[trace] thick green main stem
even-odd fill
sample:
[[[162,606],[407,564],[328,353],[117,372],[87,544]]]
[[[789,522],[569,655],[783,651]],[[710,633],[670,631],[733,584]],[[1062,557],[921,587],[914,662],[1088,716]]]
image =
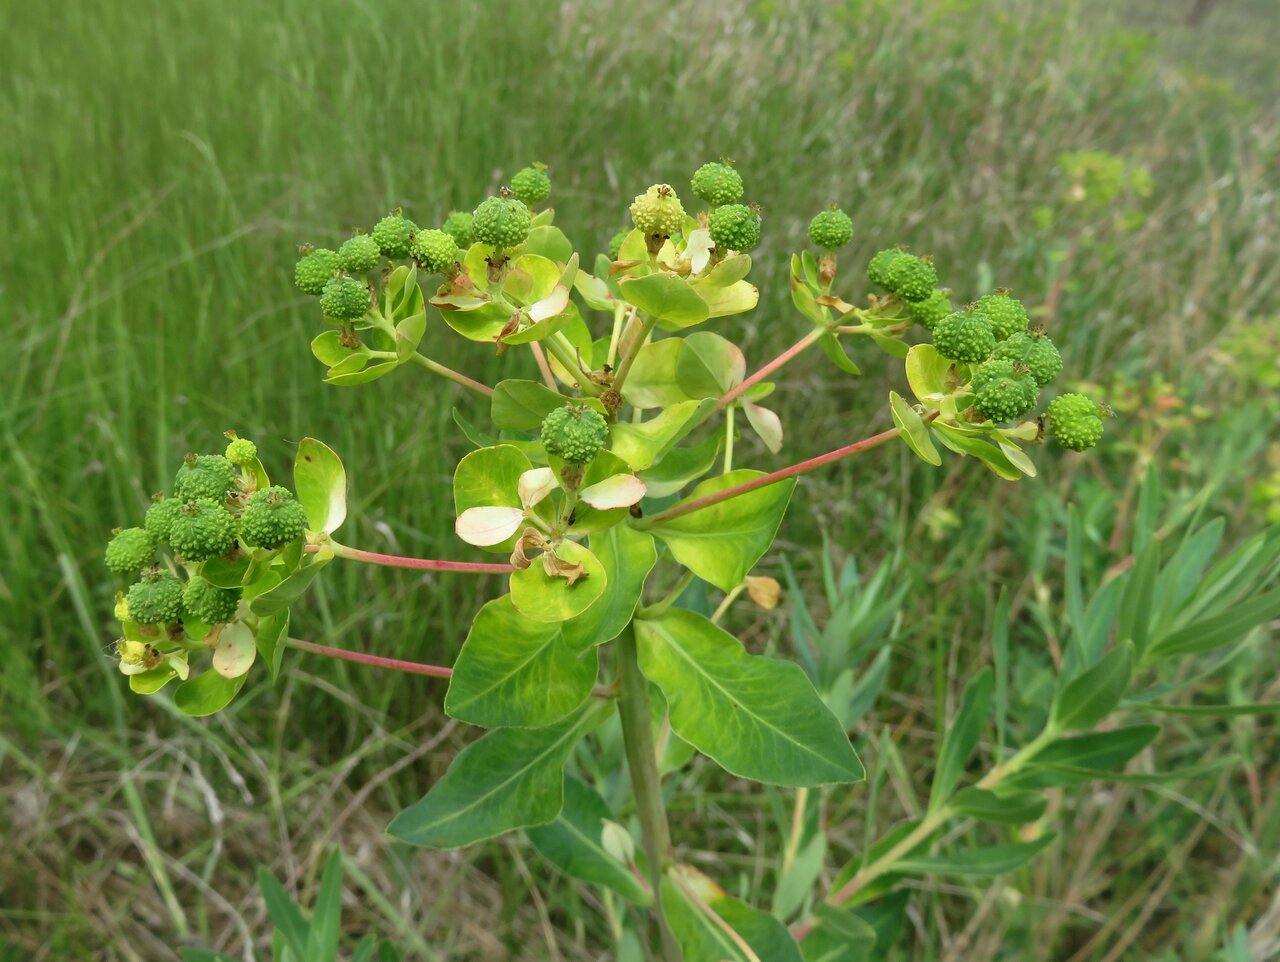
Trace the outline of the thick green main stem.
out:
[[[621,689],[618,707],[631,781],[642,831],[642,839],[650,869],[650,880],[655,900],[654,913],[661,935],[664,962],[682,962],[682,954],[667,925],[661,909],[661,883],[671,847],[670,837],[650,720],[647,684],[639,668],[634,630],[629,627],[615,643]]]

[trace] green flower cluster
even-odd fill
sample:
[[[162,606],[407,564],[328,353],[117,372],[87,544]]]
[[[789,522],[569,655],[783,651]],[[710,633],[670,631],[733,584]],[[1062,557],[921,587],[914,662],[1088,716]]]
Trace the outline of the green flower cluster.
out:
[[[698,168],[693,175],[691,181],[691,189],[696,196],[713,207],[735,203],[743,196],[744,188],[743,181],[739,173],[727,162],[709,162]]]
[[[652,185],[646,192],[636,196],[630,207],[630,213],[635,227],[650,236],[669,237],[679,233],[683,227],[684,210],[680,200],[673,189],[667,184]]]
[[[948,291],[937,287],[938,277],[930,259],[911,254],[902,246],[879,250],[866,266],[869,280],[901,300],[906,315],[932,333],[934,348],[941,357],[954,363],[959,376],[968,378],[967,393],[972,399],[972,417],[1000,425],[1028,416],[1038,404],[1041,390],[1054,380],[1064,367],[1061,356],[1054,342],[1044,333],[1029,330],[1029,314],[1025,306],[1006,288],[998,289],[955,311]],[[1055,420],[1051,410],[1046,423],[1062,445],[1079,451],[1096,444],[1103,431],[1099,407],[1089,400],[1086,419],[1081,405],[1058,406],[1062,416]]]
[[[188,455],[174,477],[171,496],[157,495],[146,511],[141,526],[116,531],[106,547],[104,563],[113,574],[138,577],[117,609],[121,620],[137,625],[169,626],[192,619],[208,625],[233,621],[240,599],[241,589],[224,587],[203,577],[204,562],[242,557],[244,548],[274,551],[301,539],[307,527],[306,511],[287,488],[275,486],[257,490],[259,466],[255,444],[230,432],[226,454]],[[168,547],[169,561],[156,564],[157,549]]]

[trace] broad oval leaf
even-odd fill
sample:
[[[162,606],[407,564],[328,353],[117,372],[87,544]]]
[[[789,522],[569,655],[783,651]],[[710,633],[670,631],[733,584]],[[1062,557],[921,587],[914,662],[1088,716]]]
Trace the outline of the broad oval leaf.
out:
[[[859,781],[865,773],[842,726],[821,700],[804,671],[796,664],[748,654],[735,638],[695,612],[670,608],[653,619],[637,619],[635,625],[640,666],[644,675],[661,689],[668,702],[672,730],[731,773],[770,784],[800,786]]]
[[[463,511],[455,521],[455,531],[462,540],[474,546],[487,547],[503,544],[513,537],[523,526],[525,519],[523,508],[496,506],[476,506]]]
[[[618,474],[581,490],[579,496],[581,501],[598,510],[605,510],[628,507],[637,503],[646,496],[646,485],[632,474]]]
[[[486,728],[515,727],[535,728],[553,724],[568,716],[590,696],[599,668],[594,647],[584,652],[565,639],[562,624],[532,621],[516,610],[509,595],[486,603],[476,616],[454,666],[444,706],[449,716]]]
[[[668,337],[648,343],[637,353],[629,374],[624,384],[622,392],[624,399],[635,407],[641,409],[664,407],[691,399],[680,386],[678,375],[678,360],[683,348],[683,339],[676,337]]]
[[[677,358],[677,378],[680,390],[690,398],[718,398],[742,381],[746,373],[746,360],[740,348],[720,335],[708,330],[692,334],[683,340]]]
[[[222,626],[219,632],[212,660],[212,666],[216,672],[229,679],[237,678],[250,670],[257,654],[257,649],[253,632],[242,622],[237,621]]]
[[[929,435],[927,428],[919,414],[896,392],[890,391],[891,414],[899,435],[917,456],[931,465],[937,466],[941,465],[941,458]]]
[[[295,492],[306,513],[310,529],[319,532],[332,533],[338,529],[346,518],[347,480],[342,460],[327,445],[313,438],[304,438],[301,442],[295,459],[294,472]]]
[[[622,295],[627,302],[662,322],[679,327],[691,326],[706,320],[709,315],[707,303],[687,281],[670,273],[659,272],[640,277],[623,278],[619,284]]]
[[[453,484],[455,512],[460,516],[470,508],[484,506],[520,508],[519,481],[522,474],[533,467],[527,455],[512,444],[501,444],[472,451],[461,459],[455,471]],[[509,554],[514,545],[514,537],[485,550]]]
[[[191,717],[203,717],[216,713],[227,706],[244,685],[247,673],[234,678],[227,678],[213,670],[202,673],[191,678],[174,690],[174,705]]]
[[[453,761],[446,773],[421,800],[400,813],[388,827],[388,834],[404,842],[435,848],[457,848],[519,828],[549,823],[557,817],[563,806],[564,765],[576,742],[600,717],[601,706],[590,705],[556,725],[538,729],[495,729],[463,750]]]
[[[532,468],[520,475],[518,486],[518,493],[522,506],[527,509],[536,505],[561,485],[554,470],[549,467]]]
[[[795,486],[795,479],[787,479],[653,525],[649,531],[667,544],[676,560],[700,577],[725,591],[730,591],[742,581],[772,544]],[[683,504],[762,476],[764,472],[742,469],[704,481],[696,487]]]
[[[710,398],[699,401],[691,400],[671,405],[654,417],[642,422],[619,422],[611,428],[610,450],[629,464],[634,471],[642,471],[658,462],[698,425],[716,402]]]
[[[510,577],[511,601],[522,614],[531,619],[544,622],[563,622],[578,616],[589,609],[603,594],[607,586],[607,574],[598,559],[585,547],[575,542],[565,540],[556,549],[556,555],[564,565],[581,565],[581,571],[572,583],[568,577],[548,574],[541,557],[535,558],[529,568],[514,571]]]

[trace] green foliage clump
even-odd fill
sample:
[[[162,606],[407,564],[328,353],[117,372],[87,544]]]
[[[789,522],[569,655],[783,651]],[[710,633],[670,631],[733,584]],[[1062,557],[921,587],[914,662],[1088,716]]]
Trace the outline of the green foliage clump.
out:
[[[446,273],[453,269],[459,257],[459,249],[453,236],[443,230],[431,229],[418,231],[413,240],[412,256],[419,264],[432,273]]]
[[[257,460],[257,448],[254,442],[246,438],[232,437],[229,442],[225,452],[225,457],[231,464],[242,467],[251,465]]]
[[[818,213],[811,221],[808,228],[808,235],[811,243],[821,248],[834,249],[848,244],[853,238],[853,225],[851,217],[838,207],[833,204],[830,209]]]
[[[1048,385],[1062,371],[1063,363],[1059,350],[1047,335],[1023,331],[1014,334],[997,344],[993,352],[993,357],[1009,359],[1025,366],[1031,373],[1041,387]]]
[[[147,625],[164,625],[176,622],[181,618],[183,602],[183,583],[178,577],[168,571],[152,571],[145,574],[140,581],[131,586],[126,596],[129,618],[136,623]]]
[[[718,248],[742,252],[753,250],[759,243],[761,236],[761,219],[757,210],[753,207],[741,204],[728,204],[716,208],[711,214],[709,224],[709,232],[712,240]]]
[[[527,205],[533,205],[541,203],[548,199],[551,189],[551,181],[546,172],[546,164],[536,163],[517,172],[511,179],[510,188],[513,196]]]
[[[186,561],[202,561],[226,554],[235,545],[235,519],[221,501],[205,498],[200,498],[184,504],[173,521],[168,540],[173,549]]]
[[[737,202],[743,196],[744,186],[740,174],[729,164],[722,162],[709,162],[698,168],[691,180],[691,189],[697,197],[714,207]]]
[[[951,360],[973,363],[985,360],[992,352],[996,344],[990,321],[984,313],[971,307],[961,311],[953,312],[937,322],[933,330],[934,345],[940,355]]]
[[[446,218],[441,229],[452,237],[459,248],[464,250],[470,247],[473,242],[473,214],[468,211],[453,211]]]
[[[201,499],[223,500],[235,486],[236,474],[234,465],[223,455],[188,455],[176,474],[173,487],[176,498],[183,503]]]
[[[679,233],[683,225],[684,209],[674,190],[668,184],[657,184],[650,187],[643,193],[636,196],[630,207],[630,212],[634,225],[646,235],[668,237]]]
[[[288,489],[282,486],[272,486],[257,492],[251,496],[240,518],[240,535],[246,545],[274,550],[303,536],[307,526],[307,518],[305,510]]]
[[[551,411],[544,419],[541,426],[541,440],[548,453],[571,464],[585,464],[595,459],[603,449],[608,439],[608,425],[604,417],[595,410],[585,406],[569,404]]]
[[[1050,403],[1047,414],[1048,426],[1062,447],[1075,451],[1084,451],[1096,445],[1103,435],[1104,429],[1100,408],[1094,401],[1080,393],[1068,393],[1057,397]]]
[[[504,196],[493,196],[482,202],[474,211],[472,223],[472,233],[475,239],[500,251],[519,246],[527,239],[531,226],[531,216],[528,208],[519,198]]]
[[[329,280],[320,298],[320,306],[325,316],[336,320],[347,321],[359,319],[368,312],[370,305],[370,297],[369,290],[365,283],[347,275],[336,275]]]
[[[892,292],[908,302],[921,301],[931,297],[938,280],[936,271],[928,259],[904,252],[900,252],[898,257],[893,258],[887,269],[885,286]]]
[[[981,296],[977,303],[978,309],[984,312],[991,321],[994,335],[998,341],[1003,341],[1015,334],[1026,330],[1029,322],[1028,314],[1023,304],[1004,290]]]
[[[229,589],[220,588],[202,577],[193,575],[187,582],[183,591],[183,608],[186,613],[207,624],[227,623],[234,620],[242,593],[239,588]]]
[[[396,210],[384,217],[374,226],[371,235],[382,254],[393,260],[405,258],[409,253],[413,235],[418,227],[398,210]]]
[[[906,305],[907,314],[928,331],[933,331],[937,323],[954,311],[952,303],[946,291],[936,289],[928,298],[918,301],[908,301]]]
[[[353,274],[361,274],[374,270],[381,260],[381,250],[377,241],[370,235],[363,233],[357,233],[342,244],[337,253],[337,263],[340,270]]]
[[[318,295],[322,293],[327,283],[338,268],[336,253],[332,250],[320,248],[306,250],[295,266],[295,285],[302,292],[311,295]]]
[[[144,527],[156,542],[167,541],[173,521],[179,512],[183,502],[177,498],[167,498],[158,496],[147,509],[144,518]]]
[[[146,528],[132,527],[117,532],[108,544],[105,553],[105,564],[112,573],[128,575],[135,574],[148,566],[152,561],[156,546],[156,540]]]

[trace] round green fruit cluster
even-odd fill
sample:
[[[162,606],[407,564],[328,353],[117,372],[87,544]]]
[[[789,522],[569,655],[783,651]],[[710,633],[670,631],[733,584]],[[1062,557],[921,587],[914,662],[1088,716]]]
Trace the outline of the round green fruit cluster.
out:
[[[200,499],[223,500],[236,484],[236,470],[232,462],[222,455],[198,455],[188,454],[175,476],[173,488],[176,498],[183,503]]]
[[[361,318],[369,311],[371,297],[366,283],[346,275],[334,275],[326,285],[320,297],[320,306],[325,317],[341,321],[349,321]]]
[[[337,256],[334,251],[326,249],[313,249],[305,252],[295,265],[295,284],[300,291],[313,296],[321,294],[329,280],[338,268]]]
[[[998,341],[1003,341],[1020,332],[1026,331],[1029,321],[1029,316],[1023,304],[1004,290],[981,296],[977,303],[978,309],[984,312],[992,323],[993,333]]]
[[[197,575],[188,580],[183,591],[183,605],[184,611],[200,621],[211,625],[231,622],[235,618],[242,592],[239,588],[225,589],[214,585],[204,578]]]
[[[999,342],[993,353],[993,357],[1011,360],[1026,367],[1041,387],[1046,386],[1059,374],[1063,366],[1062,358],[1056,346],[1050,338],[1042,334],[1020,331]]]
[[[808,228],[808,235],[811,243],[820,248],[833,249],[846,245],[853,239],[853,226],[851,218],[837,206],[833,205],[830,209],[821,212],[812,219]]]
[[[628,230],[621,230],[614,234],[609,243],[609,256],[611,260],[616,261],[619,256],[621,247],[631,232]]]
[[[342,244],[337,253],[338,266],[343,271],[353,274],[361,274],[374,270],[380,262],[381,252],[377,241],[368,234],[358,233]]]
[[[1084,451],[1096,445],[1102,436],[1104,429],[1100,408],[1096,403],[1084,395],[1075,392],[1057,396],[1049,405],[1047,415],[1048,426],[1062,447],[1075,451]]]
[[[371,237],[383,255],[393,260],[406,258],[410,251],[413,235],[417,230],[417,226],[397,210],[383,218],[376,224],[371,232]]]
[[[527,239],[531,226],[531,216],[527,206],[516,197],[493,196],[482,202],[474,212],[471,225],[473,238],[498,250],[503,250],[517,247]]]
[[[701,165],[691,179],[692,192],[699,198],[714,207],[734,203],[742,197],[744,190],[743,182],[739,173],[729,164],[721,162],[712,162]]]
[[[603,450],[608,438],[608,424],[600,413],[586,406],[569,404],[551,411],[544,419],[541,426],[541,440],[548,453],[572,464],[585,464],[593,460]]]
[[[473,213],[466,211],[453,211],[447,217],[441,229],[452,237],[459,248],[465,250],[470,247],[473,241],[472,227],[473,223]]]
[[[181,618],[183,607],[183,583],[178,577],[168,571],[152,571],[144,575],[140,581],[131,586],[125,598],[130,619],[136,623],[147,625],[162,625],[176,622]]]
[[[236,525],[234,517],[221,501],[203,498],[188,502],[181,507],[171,525],[168,538],[169,544],[183,560],[197,562],[224,555],[234,546],[236,539]]]
[[[252,465],[257,459],[257,448],[254,442],[245,438],[231,437],[224,455],[229,462],[235,466],[244,467]]]
[[[272,486],[259,491],[250,497],[240,518],[240,535],[247,545],[274,550],[303,536],[307,526],[307,518],[305,510],[288,489],[282,486]]]
[[[742,252],[750,251],[759,244],[761,236],[761,219],[757,210],[746,205],[734,203],[717,207],[711,214],[709,224],[710,237],[718,249]]]
[[[991,361],[981,366],[974,378],[974,408],[985,418],[997,423],[1011,421],[1028,413],[1036,404],[1039,398],[1039,386],[1034,378],[1023,368],[1018,368],[1009,361]]]
[[[670,186],[665,184],[658,184],[650,187],[645,193],[637,195],[630,207],[630,212],[634,225],[646,235],[666,237],[679,233],[683,225],[684,210],[678,197]]]
[[[105,564],[110,571],[117,574],[130,575],[135,574],[151,564],[156,546],[156,540],[150,532],[144,528],[134,527],[119,531],[108,543],[105,554]]]
[[[985,314],[971,307],[961,311],[953,312],[937,322],[933,330],[934,345],[939,354],[950,360],[972,363],[980,362],[988,358],[994,349],[996,344],[990,321]]]
[[[413,240],[412,256],[419,264],[432,273],[447,273],[453,269],[459,258],[459,249],[452,235],[443,230],[432,229],[417,232]]]
[[[951,300],[945,291],[935,289],[928,299],[914,302],[908,301],[906,305],[907,314],[915,321],[921,324],[927,331],[933,331],[939,321],[951,314],[954,310]]]
[[[156,496],[144,515],[144,528],[157,542],[167,541],[173,522],[180,510],[183,503],[179,498],[166,498],[162,496]]]
[[[517,172],[511,179],[510,188],[513,196],[527,205],[540,204],[549,198],[551,183],[544,164],[536,163]]]

